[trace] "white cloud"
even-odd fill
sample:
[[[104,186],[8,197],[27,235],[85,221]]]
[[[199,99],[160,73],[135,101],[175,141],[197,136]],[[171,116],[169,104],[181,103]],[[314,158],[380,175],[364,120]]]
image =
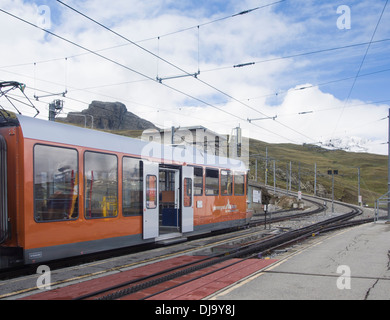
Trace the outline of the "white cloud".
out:
[[[126,104],[129,110],[159,125],[170,123],[174,125],[205,125],[216,131],[230,133],[232,128],[239,125],[255,138],[271,142],[284,142],[309,143],[349,136],[356,136],[376,143],[368,146],[369,151],[380,152],[388,147],[378,144],[387,140],[387,122],[378,120],[387,115],[388,104],[377,105],[370,102],[390,99],[385,88],[389,78],[388,73],[357,80],[356,87],[346,105],[345,100],[351,87],[352,81],[337,82],[331,85],[298,90],[300,88],[355,76],[366,47],[322,53],[259,63],[264,60],[367,41],[372,33],[384,3],[365,1],[351,4],[352,28],[347,32],[338,30],[336,24],[338,2],[288,1],[214,23],[201,26],[206,22],[259,6],[258,1],[207,1],[196,6],[190,1],[122,1],[100,1],[98,7],[94,1],[72,1],[66,2],[133,41],[151,39],[138,44],[192,74],[200,68],[199,78],[210,86],[190,77],[162,81],[168,87],[91,54],[2,13],[0,23],[2,30],[13,30],[3,33],[2,42],[5,49],[0,52],[0,79],[23,81],[30,89],[26,91],[30,96],[36,93],[69,91],[65,100],[65,111],[82,110],[93,100],[120,101]],[[152,79],[183,74],[180,70],[169,65],[55,2],[49,2],[52,14],[52,26],[51,31],[92,50],[114,47],[98,53]],[[385,53],[390,43],[382,43],[371,47],[362,71],[366,73],[390,68],[390,59]],[[34,23],[39,17],[35,1],[3,0],[1,8]],[[389,14],[387,9],[376,39],[389,38],[390,31],[384,22]],[[36,104],[41,110],[41,117],[47,117],[47,103],[58,97],[41,98]],[[246,119],[260,118],[278,115],[277,121],[261,120],[248,123]],[[167,37],[162,35],[192,26],[196,27]],[[231,68],[237,63],[258,62],[242,68]],[[198,38],[197,24],[201,25]],[[299,115],[303,111],[314,112]],[[368,85],[361,90],[363,82]]]

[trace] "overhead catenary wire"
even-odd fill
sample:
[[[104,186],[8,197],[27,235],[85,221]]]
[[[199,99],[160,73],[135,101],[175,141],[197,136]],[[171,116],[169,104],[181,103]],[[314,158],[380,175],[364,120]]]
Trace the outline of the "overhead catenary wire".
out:
[[[112,59],[102,55],[94,51],[83,46],[63,37],[48,30],[42,28],[37,25],[19,17],[15,15],[0,8],[0,12],[2,12],[12,17],[21,21],[50,34],[51,35],[86,51],[123,68],[135,73],[151,81],[156,82],[156,79],[155,79],[136,70],[116,61]],[[240,119],[241,120],[245,120],[225,110],[216,107],[207,102],[195,97],[188,94],[180,90],[168,85],[163,83],[161,84],[174,91],[175,91],[204,104],[217,109],[230,115]]]
[[[170,36],[179,33],[187,31],[193,29],[202,27],[208,25],[212,24],[225,20],[253,12],[254,11],[279,4],[288,0],[280,0],[250,9],[244,10],[238,13],[233,14],[219,18],[209,21],[192,26],[163,34],[159,35],[158,37],[160,38]],[[153,37],[142,40],[136,42],[139,42],[146,41],[156,39],[156,37]]]
[[[96,94],[100,96],[115,100],[121,100],[127,103],[138,105],[144,107],[150,108],[155,110],[158,112],[166,112],[179,115],[183,114],[178,112],[173,109],[158,107],[153,106],[127,99],[118,99],[118,97],[101,93],[96,93],[88,90],[94,88],[83,88],[81,89],[68,86],[69,92],[73,92],[81,90],[87,93]],[[49,96],[53,96],[57,94],[50,91],[45,90],[36,88],[28,88],[27,86],[26,90],[30,89],[34,91],[34,97],[37,91],[41,92]],[[72,98],[68,94],[65,99],[83,104],[88,106],[90,103],[78,99]],[[44,79],[35,79],[47,83],[54,84],[62,87],[62,84],[51,81]],[[198,119],[204,121],[206,120],[195,116],[193,113],[189,117],[192,119]],[[3,71],[5,72],[18,75],[19,76],[30,77],[28,76],[13,72],[7,71]],[[64,107],[64,109],[72,111],[79,111],[68,107]],[[211,121],[210,119],[206,119],[207,122],[212,123],[221,123],[217,121]],[[150,114],[150,111],[144,111],[143,113]],[[156,123],[155,124],[162,128],[164,126]],[[39,100],[35,102],[46,103],[43,101]],[[138,80],[141,81],[150,81],[148,80]],[[111,84],[114,85],[120,85],[118,84]],[[137,114],[141,114],[138,111]],[[127,83],[132,83],[130,82],[124,82]],[[107,86],[112,86],[110,85],[104,85]]]
[[[275,96],[279,96],[284,94],[290,91],[300,91],[324,86],[329,84],[333,84],[338,82],[347,81],[355,78],[355,76],[331,80],[324,82],[313,84],[291,89],[276,92],[259,96],[249,98],[241,99],[241,101],[248,101]],[[138,79],[140,80],[127,81],[87,87],[80,88],[68,87],[66,84],[65,87],[68,93],[79,91],[94,93],[87,90],[109,87],[118,86],[142,82],[150,80],[148,79]],[[373,75],[390,71],[390,69],[383,69],[363,74],[359,74],[358,78],[365,77]],[[363,105],[384,103],[389,101],[387,98],[386,100],[376,101],[371,102],[362,104],[355,104],[348,107],[351,107]],[[38,80],[36,77],[36,63],[33,63],[34,67],[34,88],[38,88],[36,82]],[[5,66],[0,68],[4,72],[6,72],[14,74],[21,75],[21,74],[5,70],[3,69],[13,66]],[[63,84],[45,80],[39,78],[39,81],[43,81],[61,86],[64,85]],[[317,110],[315,112],[329,110],[338,109],[338,107],[333,107]],[[54,59],[52,60],[46,60],[49,61],[56,61],[59,59]],[[297,113],[291,113],[290,115],[294,115]],[[280,116],[284,116],[287,114],[282,114]],[[21,65],[27,65],[26,63]],[[36,94],[34,91],[34,97]],[[136,103],[133,100],[132,103]],[[24,75],[22,76],[29,77]]]
[[[234,68],[251,66],[253,65],[271,62],[288,59],[311,55],[322,53],[330,52],[340,50],[349,49],[357,47],[364,46],[370,44],[374,44],[386,42],[390,41],[390,38],[386,38],[378,40],[360,43],[346,45],[310,51],[287,55],[279,57],[275,57],[249,62],[244,62],[232,65],[219,67],[217,68],[202,70],[202,73]]]
[[[373,41],[376,34],[377,30],[387,6],[388,2],[388,0],[386,0],[386,1],[382,10],[379,18],[377,22],[370,40],[367,47],[364,55],[360,64],[357,72],[355,77],[354,78],[352,85],[348,93],[343,109],[342,109],[338,119],[336,122],[336,125],[333,133],[336,131],[345,108],[348,103],[355,86],[358,77],[360,73],[365,61],[371,46],[374,41]]]
[[[148,78],[147,80],[149,80]]]
[[[5,10],[0,8],[0,12],[2,12],[10,16],[27,24],[43,31],[55,37],[73,45],[88,52],[108,61],[112,63],[146,78],[152,81],[156,82],[156,80],[151,77],[129,67],[125,65],[94,51],[74,42],[49,30],[42,28],[35,24],[28,21],[9,12]],[[214,105],[194,96],[184,92],[183,91],[168,85],[165,83],[161,83],[166,87],[176,92],[184,95],[207,106],[211,107],[229,115],[237,119],[245,122],[247,120],[244,118],[236,115],[226,110],[219,108]],[[253,124],[252,125],[262,130],[264,130],[277,136],[294,143],[300,143],[295,141],[288,137],[283,136],[278,133],[272,131],[268,129],[267,130],[257,125]]]
[[[273,96],[277,96],[288,92],[289,91],[300,91],[317,87],[321,87],[329,84],[333,84],[338,82],[347,81],[352,79],[357,76],[353,76],[349,77],[331,80],[328,81],[315,84],[305,85],[305,86],[277,92],[260,96],[244,99],[248,101],[252,100],[264,98]],[[369,76],[385,72],[389,72],[390,68],[386,68],[388,69],[379,70],[363,74],[359,74],[358,78],[363,77]]]
[[[177,69],[187,76],[192,76],[200,82],[205,85],[226,96],[230,99],[237,102],[242,105],[250,109],[255,110],[259,113],[267,117],[269,116],[258,110],[239,100],[210,84],[201,79],[194,75],[177,66],[171,62],[159,56],[154,53],[131,40],[115,31],[83,13],[60,0],[57,0],[57,2],[65,6],[71,10],[91,21],[124,40],[134,45],[140,49],[150,54],[160,60]],[[312,141],[316,141],[310,137],[278,121],[277,122],[281,125],[294,132]],[[219,110],[224,110],[217,107],[195,97],[190,97],[208,105]],[[245,119],[239,116],[234,115],[238,119],[246,121]],[[269,130],[268,131],[279,136],[281,135]],[[163,84],[160,77],[156,79]],[[225,110],[223,112],[233,115],[233,114]],[[287,139],[291,141],[288,137]],[[174,88],[169,86],[167,87]],[[256,126],[260,128],[260,126]]]
[[[149,50],[137,44],[133,41],[127,38],[83,13],[76,9],[64,3],[60,0],[56,1],[60,3],[91,21],[97,24],[110,32],[111,32],[141,49],[154,56],[158,59],[163,61],[171,66],[176,68],[182,72],[186,76],[192,76],[205,85],[213,89],[226,96],[230,99],[239,103],[244,106],[257,112],[267,117],[270,116],[260,111],[237,99],[232,96],[199,78],[197,76],[199,73],[192,74],[186,71],[172,63],[166,60],[155,54]],[[306,135],[291,127],[284,124],[279,121],[275,121],[284,127],[312,141],[316,141],[310,137]],[[348,45],[346,46],[338,47],[329,49],[325,49],[329,51],[337,50],[341,48],[349,48],[357,45]],[[310,52],[304,53],[305,55],[317,53],[324,52],[325,50],[317,50]],[[256,64],[251,62],[233,66],[236,67],[241,67],[249,65]],[[258,9],[257,7],[256,9],[244,11],[236,15],[245,14]],[[273,58],[257,62],[257,63],[276,60],[280,58]],[[303,55],[302,53],[297,55],[290,55],[282,58],[290,58]],[[176,78],[181,76],[175,76],[164,78],[167,79]],[[156,78],[161,82],[162,78]],[[370,44],[374,41],[372,37]]]
[[[174,110],[165,108],[152,106],[144,104],[142,104],[126,99],[125,102],[127,102],[156,110],[159,112],[160,111],[166,112],[174,114],[183,115]],[[36,88],[26,88],[26,90],[33,90],[35,95],[37,90],[38,91],[48,96],[52,96],[57,94],[54,93],[49,91]],[[88,106],[91,104],[87,102],[67,96],[66,100],[77,102]],[[118,100],[117,97],[110,96],[100,93],[99,94],[99,95],[104,96],[111,99]],[[64,109],[69,110],[73,112],[79,112],[79,110],[76,110],[68,107],[64,107]],[[105,108],[101,106],[97,106],[95,107],[109,111],[111,110]],[[35,102],[37,102],[44,103],[48,105],[49,103],[39,100]],[[192,115],[191,114],[191,118],[195,118],[200,120],[204,120]],[[156,123],[155,124],[162,128],[164,126],[163,125]],[[148,114],[151,112],[149,111],[144,112]],[[51,83],[50,81],[45,80],[46,82]],[[71,91],[75,91],[78,89],[73,89],[75,90],[71,90]],[[214,122],[209,120],[208,120],[208,122]],[[83,90],[87,92],[89,91]]]
[[[245,63],[235,64],[237,65],[223,67],[201,71],[204,72],[208,72],[215,71],[226,68],[235,68],[247,66],[255,64],[280,60],[314,54],[337,50],[341,49],[352,48],[369,44],[371,42],[365,42],[363,43],[353,44],[342,46],[323,49],[284,56],[261,60],[255,62]],[[138,41],[139,42],[146,41],[152,39],[158,39],[159,43],[160,38],[166,36],[178,33],[195,28],[198,28],[198,73],[199,71],[199,27],[206,25],[232,17],[248,13],[259,9],[277,4],[285,1],[285,0],[273,2],[262,6],[259,6],[252,9],[244,10],[238,13],[222,18],[214,20],[201,24],[187,28],[168,33],[160,36],[142,40]],[[65,58],[56,58],[52,59],[33,62],[35,66],[38,63],[43,63],[61,60]],[[126,45],[129,44],[121,44],[121,45],[100,49],[93,51],[98,52]],[[0,68],[23,66],[31,63],[23,63],[7,66],[6,65]],[[371,41],[372,44],[381,42],[390,41],[390,39],[380,39],[382,40]],[[89,53],[82,53],[82,54],[65,57],[66,61],[69,58],[73,58],[85,54]],[[71,7],[58,0],[58,2],[67,6],[71,9]],[[159,56],[159,47],[158,52],[157,56]],[[347,80],[353,77],[349,78],[344,78]],[[138,81],[144,81],[143,79]]]

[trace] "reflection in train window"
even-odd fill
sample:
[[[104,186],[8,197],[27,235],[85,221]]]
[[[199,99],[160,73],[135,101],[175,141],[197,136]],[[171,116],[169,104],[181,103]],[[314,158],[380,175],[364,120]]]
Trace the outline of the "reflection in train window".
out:
[[[199,196],[201,196],[203,193],[203,168],[201,167],[194,167],[194,195]]]
[[[40,222],[62,220],[76,219],[79,213],[78,204],[78,155],[77,150],[36,144],[34,148],[34,205],[35,221]]]
[[[143,171],[142,160],[132,158],[124,157],[123,160],[123,215],[125,216],[142,215],[143,211]]]
[[[233,189],[232,183],[233,181],[232,176],[230,171],[226,170],[221,170],[221,194],[224,195],[232,195],[232,187]]]
[[[154,175],[147,175],[146,178],[146,207],[149,209],[155,209],[157,206],[157,177]]]
[[[85,214],[86,218],[104,218],[117,216],[118,212],[118,170],[117,157],[114,155],[93,152],[85,152],[84,158],[85,164],[84,163],[85,191]]]
[[[190,178],[184,178],[184,188],[183,197],[184,195],[183,203],[184,207],[191,207],[192,205],[192,179]]]
[[[217,169],[208,169],[207,167],[206,171],[205,186],[205,194],[208,195],[219,195],[219,170]]]
[[[245,174],[241,173],[235,173],[234,176],[234,194],[237,195],[244,195],[245,193]]]

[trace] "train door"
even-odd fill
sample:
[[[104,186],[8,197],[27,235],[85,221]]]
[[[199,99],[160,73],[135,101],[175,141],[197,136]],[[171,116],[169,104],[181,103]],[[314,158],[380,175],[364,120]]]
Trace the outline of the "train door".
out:
[[[181,188],[181,196],[182,202],[181,200],[182,223],[182,232],[189,232],[194,230],[194,226],[193,197],[194,170],[193,167],[184,166],[182,167]]]
[[[164,165],[166,166],[160,166],[159,177],[159,188],[160,196],[159,194],[160,204],[160,226],[159,228],[160,236],[164,236],[169,235],[174,236],[181,232],[180,197],[180,171],[178,167],[170,166]]]
[[[144,183],[143,190],[144,194],[143,209],[143,239],[148,239],[155,238],[159,236],[159,199],[158,186],[159,168],[159,164],[150,162],[144,161],[143,168],[143,179]]]

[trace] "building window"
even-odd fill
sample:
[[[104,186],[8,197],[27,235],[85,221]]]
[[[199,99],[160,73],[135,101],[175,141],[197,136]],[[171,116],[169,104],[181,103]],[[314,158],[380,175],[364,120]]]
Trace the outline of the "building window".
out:
[[[206,169],[205,189],[205,194],[208,195],[219,195],[219,170],[217,169]]]
[[[85,212],[86,218],[101,218],[116,217],[118,213],[118,170],[117,157],[113,155],[87,151],[84,156],[85,195]]]
[[[221,170],[221,194],[224,195],[232,195],[233,183],[231,172],[227,170]]]
[[[79,214],[78,199],[78,155],[77,150],[43,145],[35,145],[34,150],[34,217],[37,222],[77,219]]]
[[[123,160],[123,215],[126,216],[142,215],[143,209],[143,163],[139,159],[124,157]]]

